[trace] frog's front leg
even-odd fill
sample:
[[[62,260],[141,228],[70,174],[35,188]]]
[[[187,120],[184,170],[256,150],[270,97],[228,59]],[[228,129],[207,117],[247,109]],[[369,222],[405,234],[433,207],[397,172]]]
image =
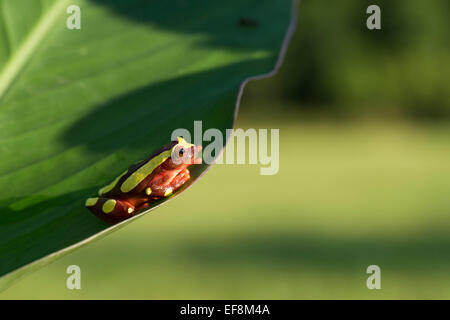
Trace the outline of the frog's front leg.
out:
[[[87,199],[85,204],[87,208],[91,211],[96,215],[100,217],[106,218],[107,220],[118,221],[128,217],[132,216],[135,211],[135,207],[130,203],[122,199],[111,198],[103,197],[97,198],[91,198]]]
[[[165,184],[159,184],[158,180],[149,182],[150,183],[144,191],[147,196],[154,198],[160,198],[169,196],[183,185],[187,181],[190,179],[190,173],[188,169],[184,169],[173,178],[169,183]]]

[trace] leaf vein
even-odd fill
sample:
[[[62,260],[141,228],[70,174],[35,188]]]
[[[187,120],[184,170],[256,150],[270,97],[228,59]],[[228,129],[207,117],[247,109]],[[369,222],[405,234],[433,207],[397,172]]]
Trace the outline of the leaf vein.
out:
[[[60,1],[56,1],[46,14],[42,15],[36,25],[29,33],[27,37],[23,42],[15,53],[11,55],[9,59],[0,74],[0,101],[5,95],[18,75],[22,71],[24,67],[30,60],[41,42],[44,40],[45,36],[55,22],[60,13],[65,12],[62,10],[68,1],[69,0],[62,0]]]

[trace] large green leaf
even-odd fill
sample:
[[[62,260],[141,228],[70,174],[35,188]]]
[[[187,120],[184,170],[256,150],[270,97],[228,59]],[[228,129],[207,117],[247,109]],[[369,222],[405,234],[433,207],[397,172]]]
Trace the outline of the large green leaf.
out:
[[[135,218],[112,227],[101,221],[84,208],[84,200],[130,165],[169,141],[171,132],[178,127],[192,129],[194,120],[203,120],[203,130],[212,127],[222,129],[232,127],[244,79],[273,70],[279,56],[280,48],[284,51],[292,25],[290,0],[232,0],[228,1],[198,0],[186,1],[104,0],[0,0],[0,191],[0,285],[5,286],[26,271],[47,263],[54,258],[130,222]],[[75,3],[81,7],[81,30],[69,30],[66,26],[66,7]],[[207,164],[193,169],[191,183],[207,169]],[[256,26],[238,23],[243,18],[256,21]]]

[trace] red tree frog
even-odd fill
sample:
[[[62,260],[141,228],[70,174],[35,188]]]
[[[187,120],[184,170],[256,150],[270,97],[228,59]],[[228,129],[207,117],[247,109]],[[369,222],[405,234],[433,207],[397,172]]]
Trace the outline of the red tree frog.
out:
[[[126,171],[112,182],[98,191],[99,197],[87,199],[85,204],[87,208],[100,218],[108,222],[116,222],[121,221],[130,217],[140,210],[148,207],[150,203],[158,199],[169,196],[180,188],[184,183],[190,179],[190,174],[188,167],[193,164],[202,164],[202,159],[198,157],[202,147],[187,143],[182,137],[163,147],[147,159],[132,166]]]

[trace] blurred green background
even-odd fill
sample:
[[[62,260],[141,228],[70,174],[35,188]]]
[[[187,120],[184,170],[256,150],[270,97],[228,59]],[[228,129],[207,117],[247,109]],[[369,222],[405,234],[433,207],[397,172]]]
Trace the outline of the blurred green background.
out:
[[[407,298],[450,298],[450,109],[449,2],[445,0],[421,1],[347,1],[303,0],[299,12],[299,25],[281,72],[273,78],[250,83],[245,93],[237,128],[280,128],[280,172],[273,176],[259,176],[259,166],[237,165],[217,165],[191,189],[182,196],[107,237],[91,244],[30,275],[0,295],[1,299],[11,298],[218,299]],[[365,10],[369,4],[379,4],[382,11],[382,31],[368,31],[365,26]],[[82,289],[70,291],[66,287],[66,267],[73,264],[80,265],[82,274]],[[372,263],[381,267],[381,290],[367,290],[365,269]]]

